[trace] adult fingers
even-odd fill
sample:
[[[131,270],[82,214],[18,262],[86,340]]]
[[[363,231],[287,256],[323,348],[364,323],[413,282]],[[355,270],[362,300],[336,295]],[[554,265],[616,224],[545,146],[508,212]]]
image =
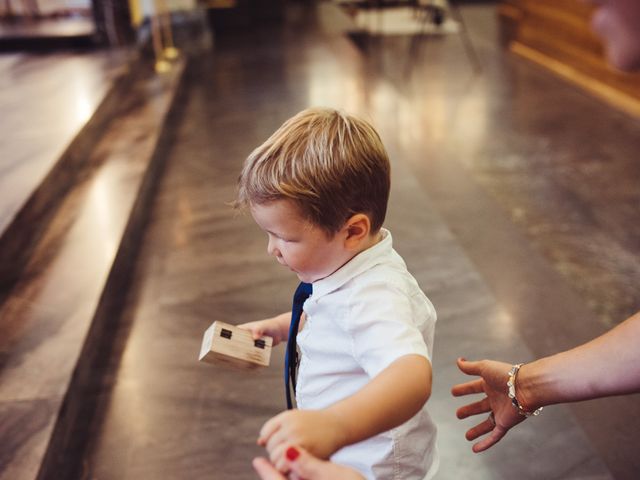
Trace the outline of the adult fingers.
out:
[[[332,463],[332,462],[319,459],[300,447],[288,447],[286,454],[289,460],[288,465],[290,469],[289,476],[290,480],[333,480],[337,479],[346,480],[365,480],[365,477],[356,471],[348,467]]]
[[[289,460],[290,474],[290,478],[295,479],[306,479],[319,480],[327,478],[331,478],[331,464],[312,455],[302,448],[290,447],[285,451]]]
[[[465,405],[459,408],[456,412],[456,414],[459,419],[463,419],[475,415],[491,411],[491,405],[488,397],[484,397],[482,400]]]
[[[492,431],[496,428],[495,423],[488,418],[487,419],[467,431],[465,437],[467,440],[472,441],[479,437],[488,433]]]
[[[482,361],[468,361],[462,358],[458,358],[456,363],[459,369],[464,373],[468,375],[480,375],[482,367]]]
[[[451,392],[453,396],[462,396],[472,394],[483,393],[483,379],[477,379],[464,383],[455,385],[452,389]]]
[[[498,426],[495,427],[489,436],[476,443],[472,447],[472,451],[475,453],[479,453],[488,449],[494,445],[502,439],[505,435],[507,431]]]
[[[281,474],[267,459],[261,457],[253,458],[252,464],[255,470],[258,474],[262,480],[286,480],[286,477]]]

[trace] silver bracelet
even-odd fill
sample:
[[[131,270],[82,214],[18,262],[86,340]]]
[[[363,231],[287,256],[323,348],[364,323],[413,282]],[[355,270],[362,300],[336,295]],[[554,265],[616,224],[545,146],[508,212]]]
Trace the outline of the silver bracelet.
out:
[[[516,378],[520,368],[525,364],[522,363],[513,365],[508,373],[509,377],[507,384],[508,390],[508,396],[511,400],[512,404],[516,410],[519,414],[526,417],[535,416],[539,415],[543,408],[544,407],[540,407],[535,410],[531,412],[526,410],[522,407],[517,399],[515,386],[516,382]]]

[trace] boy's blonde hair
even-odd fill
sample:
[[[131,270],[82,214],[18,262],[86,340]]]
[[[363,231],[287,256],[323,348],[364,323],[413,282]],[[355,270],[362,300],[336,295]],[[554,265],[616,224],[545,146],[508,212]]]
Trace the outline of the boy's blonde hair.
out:
[[[239,207],[282,199],[291,199],[299,207],[302,215],[331,235],[336,234],[351,216],[357,213],[364,213],[370,218],[372,234],[381,228],[386,214],[390,185],[390,166],[388,156],[378,134],[370,124],[362,120],[333,109],[323,108],[312,108],[303,111],[288,120],[265,142],[253,151],[245,161],[238,183],[238,196],[234,206]]]

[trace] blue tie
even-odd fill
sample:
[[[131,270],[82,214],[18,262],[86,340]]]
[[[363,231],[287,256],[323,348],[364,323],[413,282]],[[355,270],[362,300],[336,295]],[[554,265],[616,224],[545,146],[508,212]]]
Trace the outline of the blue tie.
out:
[[[291,384],[295,395],[296,383],[296,374],[298,359],[296,341],[303,305],[306,300],[312,293],[312,284],[301,282],[297,288],[293,297],[292,312],[286,351],[285,356],[285,387],[287,406],[288,410],[293,408],[290,387]]]

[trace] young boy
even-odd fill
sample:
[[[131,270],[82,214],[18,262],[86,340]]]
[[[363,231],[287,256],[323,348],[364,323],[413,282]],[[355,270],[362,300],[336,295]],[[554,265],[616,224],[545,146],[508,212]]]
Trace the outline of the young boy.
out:
[[[301,356],[296,393],[298,409],[286,411],[268,421],[260,431],[259,443],[266,447],[275,466],[284,470],[286,449],[296,444],[319,456],[355,468],[370,479],[422,480],[432,478],[437,468],[436,429],[424,405],[430,396],[432,375],[430,360],[436,316],[432,305],[393,248],[391,233],[383,228],[390,186],[390,162],[378,134],[368,123],[338,111],[327,109],[308,109],[290,119],[247,158],[239,180],[238,206],[248,206],[255,221],[268,235],[268,252],[305,282],[312,284],[312,294],[304,304],[304,316],[297,339]],[[244,324],[255,336],[272,336],[274,345],[287,340],[291,312],[270,319]]]

